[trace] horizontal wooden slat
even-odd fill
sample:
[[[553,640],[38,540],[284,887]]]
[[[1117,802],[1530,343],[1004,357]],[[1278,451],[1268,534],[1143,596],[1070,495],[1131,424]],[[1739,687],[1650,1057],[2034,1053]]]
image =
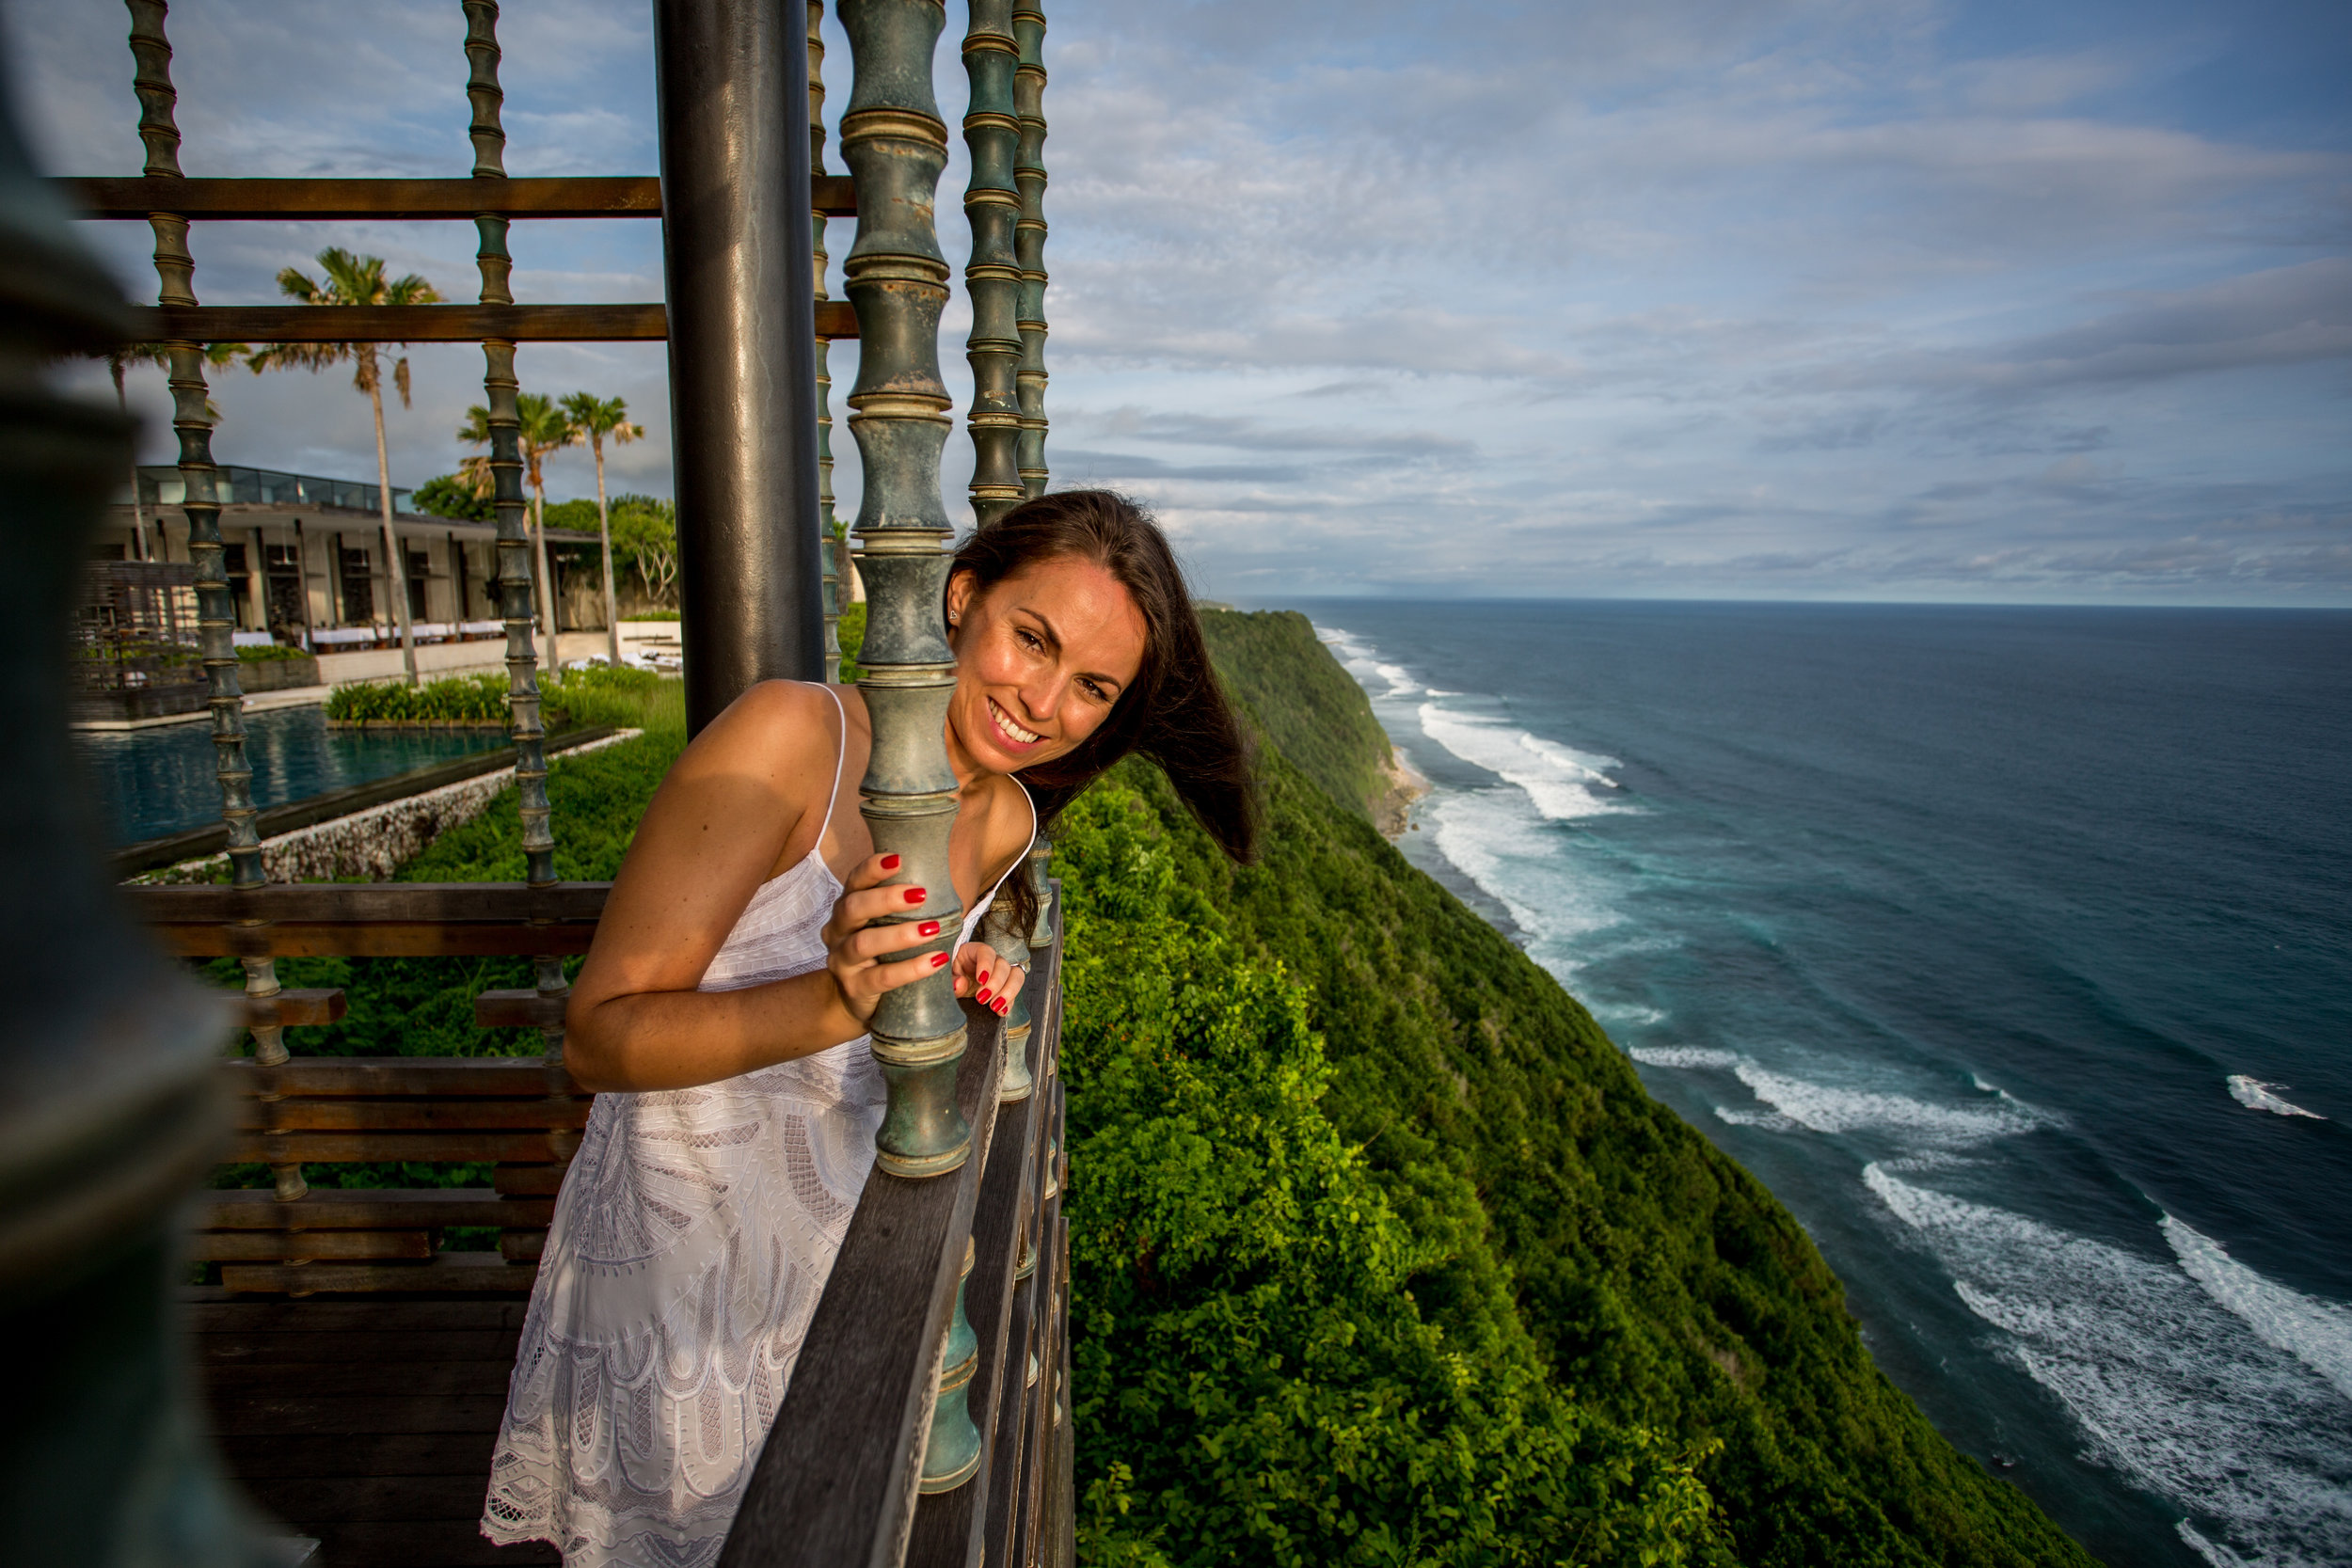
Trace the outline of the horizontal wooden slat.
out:
[[[662,212],[659,178],[651,176],[478,179],[191,179],[87,177],[56,181],[80,216],[138,220],[157,212],[210,220],[400,220],[468,219],[485,213],[520,219],[659,217]],[[854,182],[846,176],[818,176],[812,182],[812,207],[829,216],[855,216]]]
[[[382,922],[367,924],[278,924],[258,927],[164,924],[150,927],[159,942],[170,954],[183,958],[345,957],[437,957],[573,956],[588,952],[596,927],[583,922],[536,926],[481,923]]]
[[[187,1256],[198,1261],[276,1262],[295,1259],[353,1260],[427,1259],[435,1254],[431,1240],[424,1230],[241,1230],[198,1232],[186,1239]]]
[[[270,1189],[216,1190],[200,1195],[195,1216],[197,1227],[209,1229],[274,1229],[296,1227],[318,1229],[516,1226],[542,1228],[552,1221],[552,1199],[541,1197],[509,1198],[484,1188],[414,1189],[312,1189],[303,1198],[282,1203]]]
[[[389,1302],[273,1302],[241,1299],[219,1288],[191,1288],[181,1291],[182,1315],[190,1331],[199,1336],[219,1335],[243,1338],[280,1333],[433,1333],[450,1329],[469,1332],[519,1332],[526,1309],[517,1304],[498,1301]]]
[[[504,1393],[464,1399],[438,1397],[391,1397],[323,1401],[294,1395],[246,1395],[223,1390],[211,1401],[212,1430],[222,1434],[387,1433],[465,1434],[496,1429],[504,1410]],[[375,1273],[404,1272],[382,1268]]]
[[[305,1478],[454,1475],[487,1478],[495,1443],[496,1422],[478,1433],[417,1434],[375,1433],[222,1435],[215,1439],[230,1474],[242,1477]],[[389,1308],[429,1304],[385,1302],[356,1305]],[[303,1307],[332,1305],[303,1302],[281,1305]]]
[[[494,1187],[501,1194],[519,1196],[554,1195],[559,1193],[565,1166],[560,1164],[515,1164],[499,1165],[493,1173]]]
[[[367,306],[197,306],[137,307],[128,309],[134,334],[143,341],[217,342],[369,342],[387,343],[508,341],[659,341],[667,340],[666,308],[660,301],[607,304]],[[846,301],[816,301],[813,306],[818,336],[836,340],[856,338],[858,330],[854,309]]]
[[[441,1254],[429,1263],[408,1265],[321,1263],[302,1265],[222,1264],[222,1285],[232,1291],[354,1293],[389,1291],[528,1292],[536,1277],[535,1264],[509,1264],[493,1254]],[[446,1429],[386,1426],[378,1430],[467,1430],[462,1426]]]
[[[550,995],[529,990],[486,990],[477,995],[474,1002],[475,1025],[485,1028],[526,1027],[555,1027],[564,1024],[567,995]]]
[[[265,1091],[290,1097],[450,1096],[541,1097],[552,1091],[582,1092],[560,1067],[551,1073],[540,1056],[505,1057],[297,1057],[273,1068],[262,1067],[246,1057],[224,1064],[240,1095]]]
[[[540,1542],[501,1547],[487,1541],[467,1520],[329,1524],[319,1529],[320,1558],[330,1568],[501,1568],[520,1564],[554,1564],[561,1560],[555,1549]]]
[[[280,1163],[424,1162],[531,1162],[566,1158],[570,1150],[551,1141],[564,1138],[576,1143],[577,1133],[445,1130],[441,1132],[240,1132],[232,1139],[227,1158],[231,1161]]]
[[[271,996],[245,996],[243,1003],[246,1028],[324,1026],[340,1021],[347,1014],[346,995],[341,989],[288,989]]]
[[[305,923],[372,922],[592,922],[599,918],[611,890],[610,882],[559,882],[537,888],[521,882],[302,883],[239,888],[222,885],[151,886],[124,889],[142,918],[158,923],[223,923],[256,920]]]
[[[413,1098],[379,1100],[289,1099],[268,1103],[248,1100],[238,1102],[237,1124],[241,1131],[306,1132],[437,1132],[579,1129],[586,1124],[591,1102],[584,1099],[546,1099],[516,1101],[468,1097],[446,1100]]]
[[[345,1363],[357,1357],[373,1357],[390,1363],[427,1362],[479,1362],[496,1365],[501,1377],[514,1361],[520,1336],[513,1331],[443,1329],[427,1332],[315,1333],[278,1333],[246,1336],[191,1335],[192,1354],[205,1378],[221,1386],[233,1386],[246,1367]]]
[[[339,1523],[477,1519],[483,1513],[488,1476],[486,1463],[481,1475],[409,1476],[282,1479],[263,1475],[243,1478],[244,1488],[266,1510],[282,1518],[307,1523],[330,1520]]]
[[[509,1229],[500,1237],[499,1251],[501,1256],[510,1262],[537,1262],[542,1258],[546,1237],[546,1231]]]
[[[343,1362],[326,1364],[259,1364],[233,1369],[211,1379],[210,1386],[219,1393],[241,1398],[301,1397],[323,1402],[346,1399],[427,1397],[468,1399],[504,1397],[512,1368],[479,1360],[398,1360],[371,1354],[359,1354]]]

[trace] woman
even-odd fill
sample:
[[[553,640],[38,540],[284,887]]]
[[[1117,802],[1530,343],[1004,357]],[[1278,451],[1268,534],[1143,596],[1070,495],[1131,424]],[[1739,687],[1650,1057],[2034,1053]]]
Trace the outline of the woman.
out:
[[[566,1066],[597,1098],[580,1152],[565,1177],[519,1346],[482,1526],[493,1542],[552,1541],[569,1565],[706,1564],[716,1560],[868,1171],[885,1096],[864,1035],[879,996],[953,961],[957,993],[1005,1013],[1026,977],[973,937],[982,912],[1063,804],[1130,751],[1152,756],[1229,854],[1248,858],[1255,833],[1247,749],[1215,680],[1182,577],[1158,529],[1128,500],[1104,492],[1065,492],[1022,505],[967,541],[955,558],[945,602],[957,673],[944,736],[961,794],[947,858],[964,924],[953,951],[888,963],[907,933],[871,923],[926,899],[890,855],[877,855],[856,804],[872,733],[857,690],[771,681],[745,693],[689,746],[654,797],[617,879],[567,1010]]]

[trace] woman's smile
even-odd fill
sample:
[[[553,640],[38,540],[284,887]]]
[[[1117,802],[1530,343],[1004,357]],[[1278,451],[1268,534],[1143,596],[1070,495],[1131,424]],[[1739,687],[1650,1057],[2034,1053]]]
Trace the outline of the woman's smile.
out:
[[[1043,736],[1022,725],[1013,720],[1006,708],[993,698],[988,698],[988,706],[1000,736],[1013,750],[1024,751],[1043,741]]]

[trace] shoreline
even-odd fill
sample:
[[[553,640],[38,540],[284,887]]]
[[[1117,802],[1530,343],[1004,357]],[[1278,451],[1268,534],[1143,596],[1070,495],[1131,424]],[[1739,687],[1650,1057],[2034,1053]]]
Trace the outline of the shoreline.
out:
[[[1378,832],[1391,842],[1399,840],[1408,829],[1411,805],[1431,793],[1434,787],[1429,780],[1412,766],[1391,740],[1380,770],[1387,783],[1386,790],[1371,803],[1373,819]]]

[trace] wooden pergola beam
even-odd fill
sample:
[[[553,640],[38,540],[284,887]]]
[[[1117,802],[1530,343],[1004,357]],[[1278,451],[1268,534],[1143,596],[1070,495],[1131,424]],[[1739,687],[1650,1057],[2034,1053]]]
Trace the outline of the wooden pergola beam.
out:
[[[490,214],[515,219],[660,218],[663,212],[659,179],[652,176],[484,179],[423,179],[70,177],[51,181],[80,217],[144,220],[155,213],[215,221],[457,220]],[[850,177],[816,177],[812,208],[829,216],[854,217],[857,198]]]

